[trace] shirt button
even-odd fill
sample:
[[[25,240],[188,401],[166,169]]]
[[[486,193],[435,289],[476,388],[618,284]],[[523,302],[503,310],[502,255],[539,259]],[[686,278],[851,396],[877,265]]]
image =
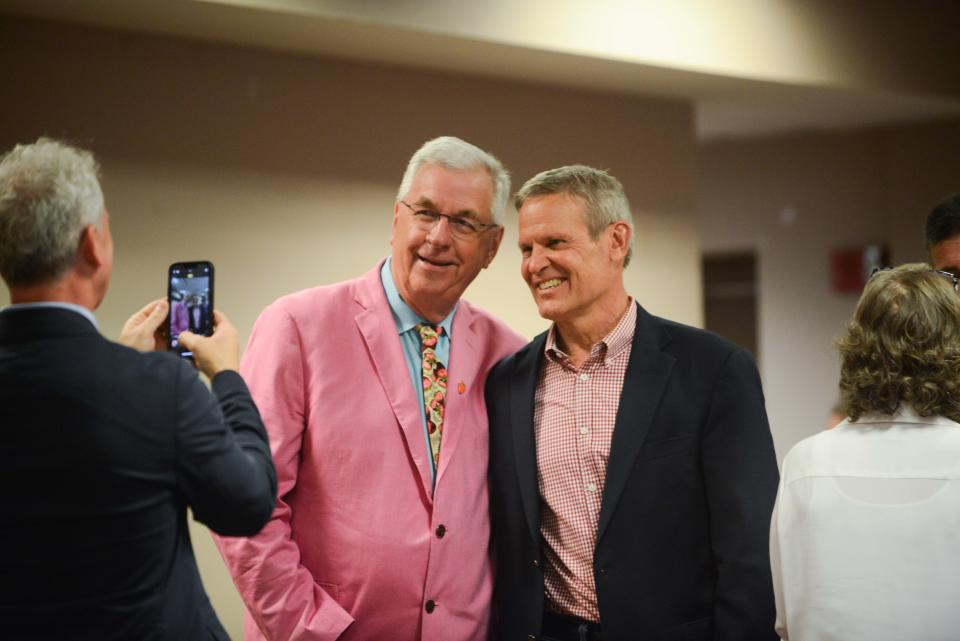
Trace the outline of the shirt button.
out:
[[[579,376],[579,377],[581,381],[585,381],[589,380],[589,375],[586,373],[581,373]]]
[[[597,491],[597,487],[595,483],[588,483],[586,487],[587,491],[592,493]]]
[[[428,600],[425,604],[425,610],[428,614],[433,612],[436,608],[436,604],[434,600]]]
[[[579,431],[581,435],[587,435],[589,431],[587,427],[585,426],[583,426],[579,428]]]
[[[441,525],[438,525],[435,532],[437,537],[439,538],[443,538],[446,532],[446,528],[443,524],[439,524]]]

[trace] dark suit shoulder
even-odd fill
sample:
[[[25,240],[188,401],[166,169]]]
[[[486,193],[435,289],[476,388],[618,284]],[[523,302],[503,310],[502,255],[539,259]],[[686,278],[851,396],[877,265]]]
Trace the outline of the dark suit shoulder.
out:
[[[509,377],[515,373],[519,365],[530,365],[531,361],[538,362],[546,339],[547,331],[536,336],[536,337],[517,351],[503,358],[494,365],[488,376],[488,383],[494,383],[499,381],[504,377]]]
[[[735,343],[713,332],[655,316],[649,316],[651,320],[658,325],[666,338],[666,351],[678,355],[692,354],[705,363],[717,361],[721,363],[725,361],[735,353],[742,352],[751,358],[748,351]]]

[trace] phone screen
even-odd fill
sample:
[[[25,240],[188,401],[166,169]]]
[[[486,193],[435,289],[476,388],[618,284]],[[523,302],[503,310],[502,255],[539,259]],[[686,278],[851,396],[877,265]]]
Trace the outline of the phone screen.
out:
[[[214,272],[212,263],[208,261],[176,262],[169,267],[168,284],[169,316],[168,322],[169,336],[169,346],[171,350],[185,357],[191,357],[192,353],[184,349],[180,344],[178,338],[181,332],[187,330],[201,335],[210,336],[213,331],[213,316]]]

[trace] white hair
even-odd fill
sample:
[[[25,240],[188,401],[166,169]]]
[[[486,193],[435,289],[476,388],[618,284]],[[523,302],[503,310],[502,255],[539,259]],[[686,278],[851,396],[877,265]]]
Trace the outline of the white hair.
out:
[[[491,154],[459,138],[451,136],[442,136],[426,142],[414,153],[408,164],[398,190],[397,199],[403,199],[409,191],[419,169],[427,164],[438,165],[449,169],[460,170],[486,169],[491,178],[492,190],[491,215],[495,224],[502,226],[510,192],[510,176],[499,160]]]
[[[54,140],[41,137],[34,144],[18,145],[0,158],[0,275],[9,286],[27,286],[54,280],[67,271],[75,258],[82,232],[89,224],[100,226],[104,209],[104,201],[98,178],[98,165],[91,153]]]

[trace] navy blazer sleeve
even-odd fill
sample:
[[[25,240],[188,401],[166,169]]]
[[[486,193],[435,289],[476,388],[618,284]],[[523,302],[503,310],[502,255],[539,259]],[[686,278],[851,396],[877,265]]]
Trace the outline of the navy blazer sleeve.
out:
[[[717,574],[714,602],[714,639],[777,639],[772,627],[774,618],[770,567],[767,551],[769,526],[778,480],[778,473],[772,439],[765,410],[760,379],[752,357],[741,348],[732,352],[719,372],[714,388],[701,447],[701,464],[708,500],[711,538]]]
[[[184,493],[196,519],[204,523],[218,534],[230,536],[250,536],[256,534],[268,520],[276,503],[277,481],[266,432],[258,411],[241,376],[236,371],[224,371],[213,377],[211,394],[188,364],[181,362],[178,370],[176,414],[178,484]]]

